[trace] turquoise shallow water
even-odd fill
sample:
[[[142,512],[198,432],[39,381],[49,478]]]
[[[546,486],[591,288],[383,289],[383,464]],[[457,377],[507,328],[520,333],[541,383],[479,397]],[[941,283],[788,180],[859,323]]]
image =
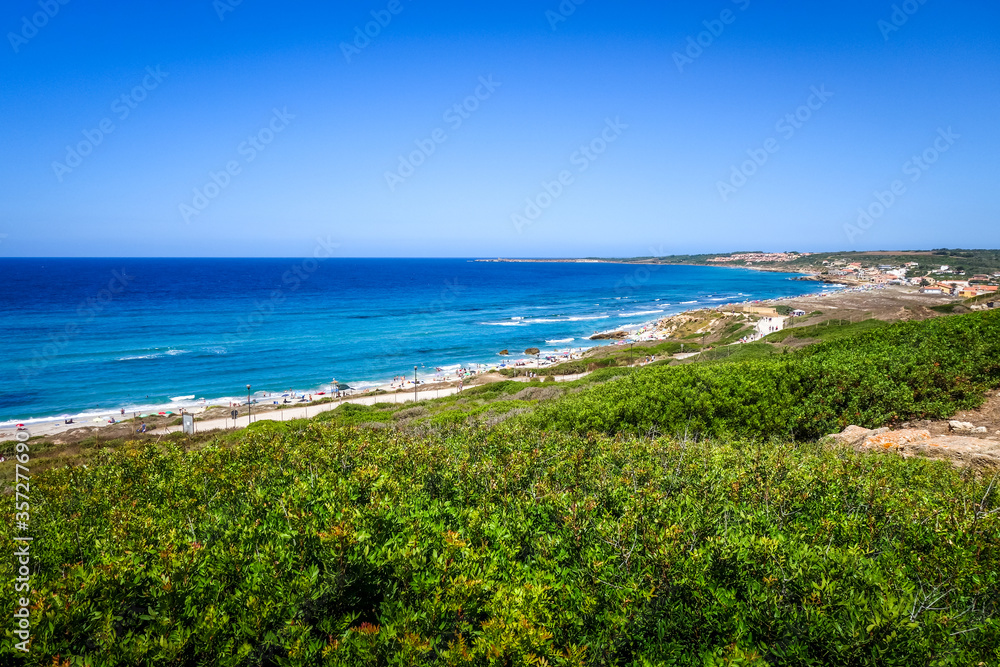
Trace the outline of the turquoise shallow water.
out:
[[[821,289],[816,283],[793,280],[789,274],[709,267],[673,266],[652,267],[598,263],[498,263],[453,259],[0,259],[4,289],[0,297],[0,422],[163,405],[180,396],[211,399],[246,396],[245,384],[266,392],[327,387],[333,378],[358,388],[421,368],[421,378],[448,366],[494,362],[502,348],[517,353],[531,346],[547,350],[592,345],[584,339],[595,332],[641,324],[671,313],[730,302],[798,295]]]

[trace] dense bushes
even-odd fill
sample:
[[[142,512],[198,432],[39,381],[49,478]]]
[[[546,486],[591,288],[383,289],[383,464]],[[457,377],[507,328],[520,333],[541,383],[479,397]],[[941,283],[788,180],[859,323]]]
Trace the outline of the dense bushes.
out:
[[[646,432],[732,434],[761,437],[814,438],[852,424],[874,427],[922,417],[942,418],[981,402],[985,388],[1000,385],[1000,313],[992,312],[879,327],[862,334],[816,345],[792,354],[723,363],[646,368],[540,408],[530,421],[534,426],[581,432]]]
[[[680,442],[549,435],[503,426],[489,430],[457,430],[445,440],[415,439],[390,431],[371,431],[300,422],[259,426],[233,447],[189,452],[148,443],[107,454],[90,469],[60,470],[33,481],[33,644],[24,664],[52,665],[55,657],[93,665],[625,665],[996,665],[1000,659],[1000,625],[995,618],[1000,592],[999,493],[940,464],[825,450],[818,446]],[[0,613],[11,619],[13,596],[3,596]],[[4,558],[0,574],[13,581],[12,558]],[[11,659],[10,640],[0,649]]]

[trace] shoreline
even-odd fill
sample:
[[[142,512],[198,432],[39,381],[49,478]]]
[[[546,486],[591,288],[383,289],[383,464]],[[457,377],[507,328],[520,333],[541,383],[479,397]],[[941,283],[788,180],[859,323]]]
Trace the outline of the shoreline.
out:
[[[538,369],[581,358],[588,349],[616,345],[591,336],[614,331],[627,331],[638,343],[667,339],[655,336],[659,323],[669,318],[701,311],[741,305],[756,304],[828,295],[830,290],[794,296],[757,300],[747,299],[739,301],[732,300],[683,310],[670,314],[665,313],[651,320],[560,342],[586,341],[587,345],[544,350],[538,359],[513,355],[497,360],[470,363],[468,368],[450,364],[432,367],[435,372],[418,379],[418,387],[457,386],[460,381],[466,383],[492,372],[514,367]],[[142,417],[155,419],[161,417],[178,418],[185,413],[197,416],[211,408],[246,407],[245,396],[199,397],[158,403],[152,402],[104,410],[86,409],[78,412],[5,421],[0,424],[0,440],[13,439],[17,424],[24,424],[33,436],[49,436],[80,428],[101,429]],[[251,397],[254,406],[266,407],[276,413],[307,407],[321,407],[331,403],[316,403],[334,396],[330,387],[322,385],[318,388],[255,392]],[[349,400],[411,393],[414,387],[412,379],[390,380],[359,380],[352,388],[342,392]],[[123,407],[126,415],[120,415]],[[71,418],[73,423],[64,423]]]

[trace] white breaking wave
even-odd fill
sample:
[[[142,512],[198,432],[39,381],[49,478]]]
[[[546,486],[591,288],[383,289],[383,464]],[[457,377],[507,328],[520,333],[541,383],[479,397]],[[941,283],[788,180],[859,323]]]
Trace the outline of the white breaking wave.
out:
[[[132,355],[118,358],[117,361],[139,360],[148,359],[157,359],[162,358],[165,356],[174,356],[191,353],[189,350],[169,350],[162,352],[157,352],[141,355]]]
[[[545,342],[548,344],[555,344],[566,343],[571,342],[575,340],[574,338],[568,338],[566,339],[546,340]]]
[[[609,315],[601,315],[597,316],[580,316],[560,318],[538,318],[524,321],[527,323],[555,323],[566,322],[587,321],[607,319],[611,316]]]
[[[640,311],[631,313],[621,314],[617,316],[622,318],[639,316],[662,313],[665,310],[660,309],[656,310]]]
[[[185,395],[187,396],[170,397],[170,400],[174,402],[187,400],[191,400],[195,399],[195,395]]]

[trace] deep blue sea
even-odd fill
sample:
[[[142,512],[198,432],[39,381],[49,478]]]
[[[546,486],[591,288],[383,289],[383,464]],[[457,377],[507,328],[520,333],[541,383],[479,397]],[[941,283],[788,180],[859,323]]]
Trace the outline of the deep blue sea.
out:
[[[516,354],[531,346],[549,350],[590,346],[587,335],[648,322],[666,314],[730,302],[798,295],[822,289],[815,283],[792,280],[789,274],[711,267],[673,266],[655,267],[599,263],[490,263],[459,259],[0,259],[0,422],[139,409],[186,396],[209,399],[245,396],[248,382],[255,392],[328,388],[332,379],[360,388],[420,369],[422,379],[438,368],[497,362],[503,348]]]

